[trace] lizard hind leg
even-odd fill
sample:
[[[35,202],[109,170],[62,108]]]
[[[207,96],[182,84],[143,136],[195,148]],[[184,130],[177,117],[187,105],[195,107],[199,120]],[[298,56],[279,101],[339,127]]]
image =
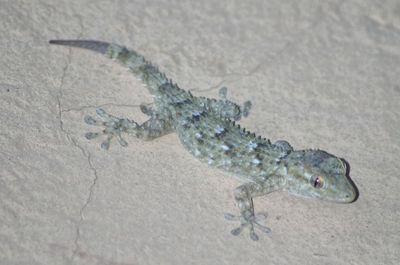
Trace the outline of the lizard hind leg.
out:
[[[95,119],[90,116],[85,116],[84,120],[88,125],[103,126],[106,128],[101,132],[94,133],[90,132],[85,134],[86,139],[91,139],[96,138],[101,135],[105,135],[108,137],[102,142],[101,147],[106,150],[109,148],[112,138],[116,138],[121,146],[125,147],[129,144],[121,137],[121,131],[137,137],[140,139],[148,141],[164,135],[172,131],[172,128],[168,118],[164,115],[156,113],[150,108],[141,108],[143,112],[152,117],[148,120],[140,125],[134,121],[127,119],[119,118],[107,113],[101,108],[96,109],[96,113],[107,121],[100,121]]]

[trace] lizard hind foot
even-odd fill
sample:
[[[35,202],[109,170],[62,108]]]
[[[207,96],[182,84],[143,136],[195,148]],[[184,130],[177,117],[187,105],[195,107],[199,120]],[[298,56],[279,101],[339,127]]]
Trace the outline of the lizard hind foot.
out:
[[[88,139],[93,139],[98,137],[101,135],[105,135],[108,137],[102,142],[101,147],[104,149],[108,150],[110,145],[111,140],[115,137],[118,141],[121,146],[125,147],[129,144],[121,137],[120,133],[125,130],[128,124],[133,124],[132,122],[126,119],[120,119],[114,116],[106,113],[103,109],[99,108],[95,110],[99,116],[105,119],[107,121],[100,121],[95,119],[90,116],[84,116],[84,120],[87,124],[97,126],[103,126],[106,128],[101,132],[95,132],[97,133],[89,132],[84,135]]]
[[[240,120],[242,116],[247,117],[249,114],[250,108],[251,110],[252,103],[249,101],[244,102],[243,106],[239,106],[239,105],[227,99],[227,88],[225,87],[221,87],[218,93],[220,99],[218,102],[218,107],[217,105],[218,112],[222,114],[225,117],[233,118],[236,122]]]
[[[258,235],[254,232],[254,227],[258,228],[260,230],[265,233],[269,233],[271,230],[270,228],[262,225],[258,223],[258,221],[266,219],[266,215],[262,214],[248,218],[244,218],[243,216],[236,216],[229,213],[225,213],[224,215],[226,220],[233,221],[240,221],[241,225],[235,229],[231,230],[231,234],[236,236],[240,234],[244,227],[246,226],[249,228],[250,232],[250,237],[253,241],[257,241],[259,239]]]

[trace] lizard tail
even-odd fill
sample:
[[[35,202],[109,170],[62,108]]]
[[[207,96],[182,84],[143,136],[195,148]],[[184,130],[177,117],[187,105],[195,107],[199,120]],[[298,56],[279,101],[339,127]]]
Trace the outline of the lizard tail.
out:
[[[110,44],[111,43],[97,41],[89,40],[50,40],[49,43],[52,44],[70,46],[86,49],[101,53],[101,54],[105,54]]]
[[[86,49],[100,53],[124,66],[130,70],[138,79],[142,81],[143,85],[148,88],[149,92],[153,95],[159,90],[160,86],[167,84],[172,84],[172,82],[166,78],[165,74],[161,73],[158,69],[158,67],[153,66],[150,62],[145,60],[144,57],[133,51],[131,51],[124,47],[119,45],[105,42],[90,40],[50,40],[49,43],[52,44],[76,47]]]

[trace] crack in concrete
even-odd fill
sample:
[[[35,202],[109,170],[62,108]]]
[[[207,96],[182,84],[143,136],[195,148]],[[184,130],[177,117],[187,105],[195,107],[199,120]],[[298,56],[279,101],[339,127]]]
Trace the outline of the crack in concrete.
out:
[[[80,251],[79,240],[81,235],[80,230],[80,228],[84,220],[84,212],[92,200],[94,192],[94,189],[97,183],[98,179],[97,171],[95,167],[93,165],[91,161],[91,157],[90,153],[87,153],[82,147],[75,143],[75,140],[74,142],[75,146],[79,148],[82,152],[83,154],[87,156],[87,160],[91,171],[93,172],[94,176],[92,183],[89,188],[89,194],[86,201],[80,210],[80,219],[78,222],[76,230],[76,236],[74,242],[75,248],[73,251],[71,258],[71,262],[72,264],[74,258],[78,253]]]
[[[81,226],[84,220],[84,213],[86,209],[92,200],[95,186],[96,186],[98,179],[97,171],[96,170],[92,163],[90,153],[86,151],[83,147],[79,145],[76,141],[68,132],[64,127],[62,115],[65,112],[71,111],[69,110],[63,110],[61,100],[63,96],[63,92],[64,82],[69,67],[71,63],[72,48],[69,51],[67,58],[67,63],[63,69],[63,73],[61,77],[61,80],[56,97],[58,111],[58,115],[60,130],[65,134],[67,138],[73,145],[78,148],[87,159],[90,169],[93,173],[94,177],[92,182],[89,188],[89,193],[85,202],[79,211],[80,217],[76,227],[75,233],[76,233],[74,241],[74,248],[69,262],[72,264],[75,257],[80,251],[79,241],[81,234]]]
[[[127,104],[122,104],[108,103],[104,103],[97,106],[88,105],[84,105],[76,108],[70,108],[62,110],[64,113],[72,111],[81,111],[87,109],[93,109],[106,107],[110,106],[117,107],[122,107],[135,108],[139,108],[141,104],[137,105]],[[147,105],[149,105],[154,103],[141,103]]]

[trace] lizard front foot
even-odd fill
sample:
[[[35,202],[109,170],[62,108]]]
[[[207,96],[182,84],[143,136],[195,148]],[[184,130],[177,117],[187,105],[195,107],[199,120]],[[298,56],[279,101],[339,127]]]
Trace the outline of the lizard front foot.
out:
[[[85,116],[84,120],[87,124],[92,125],[99,126],[103,126],[106,128],[101,132],[95,132],[97,133],[89,132],[84,135],[88,139],[93,139],[101,135],[107,135],[107,139],[102,142],[101,147],[106,150],[109,148],[110,142],[112,138],[116,137],[120,145],[124,147],[128,145],[126,141],[122,139],[120,133],[129,129],[134,129],[137,127],[137,123],[126,119],[121,119],[107,113],[103,109],[99,108],[95,110],[99,116],[105,119],[107,121],[100,121],[95,119],[90,116]]]
[[[244,227],[246,226],[249,228],[250,232],[250,238],[255,241],[259,239],[258,235],[254,232],[254,227],[258,228],[259,229],[263,232],[268,234],[271,230],[270,228],[262,225],[258,223],[258,221],[263,220],[267,217],[263,214],[260,214],[256,216],[253,215],[247,218],[243,216],[236,216],[229,213],[225,213],[224,215],[227,220],[231,221],[235,221],[239,220],[242,224],[240,226],[232,230],[231,233],[236,236],[240,234]]]

